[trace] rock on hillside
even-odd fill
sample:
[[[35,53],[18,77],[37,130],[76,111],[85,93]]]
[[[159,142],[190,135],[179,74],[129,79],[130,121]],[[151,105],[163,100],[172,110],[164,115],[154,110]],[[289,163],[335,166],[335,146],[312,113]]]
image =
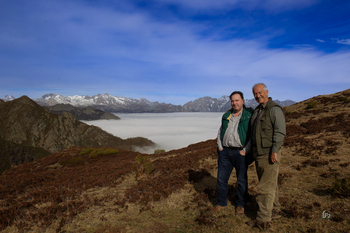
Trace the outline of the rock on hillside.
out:
[[[90,106],[85,108],[79,107],[74,107],[73,105],[67,104],[56,104],[58,105],[50,106],[45,106],[48,110],[52,112],[57,114],[61,114],[65,112],[68,112],[74,115],[74,117],[78,120],[94,120],[105,119],[110,120],[112,119],[117,120],[121,119],[119,117],[109,112],[107,112],[91,107]]]
[[[53,153],[73,146],[86,147],[110,147],[131,150],[133,146],[147,146],[155,144],[151,141],[144,138],[133,138],[124,140],[118,137],[112,135],[95,126],[91,126],[76,120],[72,114],[66,113],[59,115],[52,113],[26,96],[8,102],[0,103],[0,136],[5,140],[28,146],[40,147]]]

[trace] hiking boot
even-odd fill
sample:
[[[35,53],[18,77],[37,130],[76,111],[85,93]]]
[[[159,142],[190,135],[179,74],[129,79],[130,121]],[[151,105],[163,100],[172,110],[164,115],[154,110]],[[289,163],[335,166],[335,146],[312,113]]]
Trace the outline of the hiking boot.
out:
[[[246,224],[252,227],[255,227],[260,229],[261,230],[265,230],[269,228],[271,224],[271,222],[263,222],[256,219],[250,221],[249,220]]]
[[[279,211],[273,210],[272,211],[271,219],[278,219],[282,217],[282,214],[280,210]]]
[[[225,208],[225,207],[217,205],[216,205],[210,210],[213,212],[217,212]]]
[[[244,213],[244,208],[240,206],[238,206],[236,210],[236,214],[239,215],[243,215]]]

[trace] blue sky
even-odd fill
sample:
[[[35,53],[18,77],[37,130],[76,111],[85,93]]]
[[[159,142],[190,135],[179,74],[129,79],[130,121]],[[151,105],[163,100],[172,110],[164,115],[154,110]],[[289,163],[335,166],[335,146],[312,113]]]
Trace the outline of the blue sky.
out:
[[[108,93],[119,97],[145,98],[151,101],[163,102],[181,105],[200,97],[209,96],[217,98],[237,90],[243,91],[247,99],[252,99],[251,88],[255,83],[263,82],[267,85],[271,97],[275,99],[300,101],[319,95],[330,94],[350,88],[350,1],[346,0],[219,0],[118,0],[70,1],[60,0],[38,1],[0,0],[0,99],[8,94],[18,97],[26,95],[34,99],[49,93],[61,94],[65,96],[78,95],[92,95]]]

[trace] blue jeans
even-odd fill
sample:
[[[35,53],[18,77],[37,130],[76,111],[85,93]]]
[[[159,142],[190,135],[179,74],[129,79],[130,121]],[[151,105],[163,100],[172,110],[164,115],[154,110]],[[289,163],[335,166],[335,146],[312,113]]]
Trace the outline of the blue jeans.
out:
[[[237,183],[238,184],[237,193],[238,198],[236,202],[237,206],[240,206],[244,208],[248,191],[247,170],[247,166],[245,160],[245,156],[242,156],[239,152],[239,150],[235,150],[227,148],[225,148],[221,151],[219,151],[218,165],[217,186],[217,205],[222,206],[227,206],[228,181],[230,177],[232,171],[235,166],[236,171]]]

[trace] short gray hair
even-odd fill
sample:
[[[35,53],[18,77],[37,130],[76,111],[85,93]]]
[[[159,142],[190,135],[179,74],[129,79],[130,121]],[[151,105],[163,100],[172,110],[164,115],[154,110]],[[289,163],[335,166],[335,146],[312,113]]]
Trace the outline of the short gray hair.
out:
[[[265,84],[263,83],[259,83],[255,84],[252,88],[252,92],[257,85],[262,85],[265,91],[267,91],[267,88]]]

